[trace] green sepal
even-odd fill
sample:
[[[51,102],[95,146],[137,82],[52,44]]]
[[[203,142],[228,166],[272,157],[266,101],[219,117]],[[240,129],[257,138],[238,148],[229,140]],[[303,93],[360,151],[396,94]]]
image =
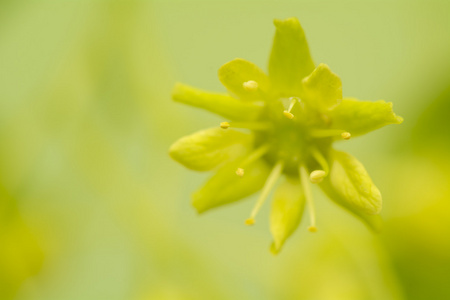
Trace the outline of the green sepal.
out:
[[[293,178],[287,177],[285,182],[280,185],[275,192],[270,215],[270,229],[274,240],[271,246],[272,253],[277,254],[281,249],[284,243],[287,239],[297,228],[301,220],[303,214],[305,203],[305,196],[299,180]]]
[[[352,136],[359,136],[387,125],[392,124],[399,124],[403,122],[403,118],[396,115],[393,111],[393,104],[390,102],[385,102],[384,100],[372,101],[362,101],[352,98],[344,98],[340,104],[329,113],[332,128],[341,129],[350,132]]]
[[[222,129],[218,127],[200,131],[188,136],[183,137],[174,143],[169,149],[169,153],[172,158],[186,167],[193,170],[202,171],[207,171],[213,169],[227,161],[231,161],[246,154],[253,140],[253,135],[243,133],[232,129]]]
[[[301,83],[302,79],[310,74],[315,68],[309,49],[304,32],[298,19],[292,17],[284,20],[274,20],[274,24],[276,28],[274,39],[269,62],[269,76],[274,88],[283,93],[284,96],[297,96],[302,88]]]
[[[352,156],[347,153],[338,151],[333,151],[331,159],[330,174],[319,184],[322,189],[333,201],[349,210],[364,220],[371,227],[376,230],[380,229],[381,222],[379,216],[375,216],[381,211],[382,203],[381,194],[377,188],[373,183],[367,172],[362,164]]]
[[[237,58],[221,66],[218,72],[219,79],[231,94],[242,100],[246,101],[263,100],[264,94],[268,92],[270,83],[266,74],[257,66],[251,62],[240,58]],[[258,88],[253,91],[249,91],[244,88],[243,83],[249,81],[256,81],[258,84]]]
[[[342,101],[342,83],[338,75],[332,72],[326,64],[321,63],[309,76],[303,79],[303,88],[302,99],[310,105],[320,111],[326,112],[335,107]]]
[[[202,213],[210,209],[234,202],[249,196],[258,191],[262,188],[268,176],[270,171],[265,162],[259,160],[245,167],[245,173],[243,177],[236,175],[236,170],[240,165],[237,163],[231,163],[224,166],[214,175],[196,192],[192,196],[192,204],[196,209],[198,213]]]
[[[234,98],[226,94],[212,93],[186,85],[181,83],[177,83],[174,88],[172,94],[173,100],[189,105],[207,110],[222,116],[229,120],[246,121],[251,121],[256,120],[261,113],[263,107],[255,103],[245,103]]]

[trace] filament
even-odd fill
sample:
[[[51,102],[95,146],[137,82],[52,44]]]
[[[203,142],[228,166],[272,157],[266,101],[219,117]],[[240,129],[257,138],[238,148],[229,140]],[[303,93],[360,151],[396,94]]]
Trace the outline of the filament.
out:
[[[237,169],[235,174],[241,177],[244,176],[245,171],[245,167],[250,164],[262,157],[265,153],[266,154],[270,147],[270,145],[268,144],[264,144],[255,150],[248,156],[247,156]]]
[[[219,126],[223,129],[234,128],[240,128],[254,130],[267,130],[271,128],[271,124],[268,122],[221,122]]]
[[[291,97],[290,100],[290,104],[287,110],[286,110],[282,113],[289,119],[293,119],[294,117],[294,116],[291,112],[292,109],[299,99],[295,97]]]
[[[351,134],[348,132],[344,130],[334,129],[311,129],[309,133],[312,137],[319,138],[336,137],[340,136],[342,138],[347,140],[351,138]]]
[[[301,165],[299,170],[300,174],[300,178],[302,186],[305,196],[308,207],[310,218],[310,225],[307,229],[311,232],[316,232],[317,230],[316,224],[315,209],[312,196],[311,189],[308,178],[309,177],[306,170],[304,166]]]
[[[311,148],[311,153],[314,158],[317,162],[322,168],[325,172],[327,175],[329,172],[329,166],[327,161],[320,151],[316,150],[318,149],[314,147]]]
[[[255,222],[255,218],[265,201],[275,184],[277,180],[280,176],[282,172],[284,163],[280,160],[273,168],[270,174],[265,183],[261,193],[252,211],[251,212],[250,216],[245,222],[246,225],[253,225]]]

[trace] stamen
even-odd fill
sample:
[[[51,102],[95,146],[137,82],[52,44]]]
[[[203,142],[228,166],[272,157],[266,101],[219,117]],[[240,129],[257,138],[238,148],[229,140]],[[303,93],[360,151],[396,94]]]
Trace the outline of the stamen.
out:
[[[251,92],[253,92],[257,90],[259,85],[258,84],[256,81],[250,80],[248,81],[243,83],[243,86],[244,90]]]
[[[249,218],[245,220],[245,225],[249,226],[254,225],[255,221],[255,219],[253,218]]]
[[[291,119],[295,118],[294,117],[294,116],[291,112],[292,109],[299,99],[295,97],[291,97],[290,100],[290,104],[288,110],[286,110],[282,113],[284,114],[286,118]]]
[[[311,182],[316,184],[322,182],[325,176],[326,178],[327,174],[324,170],[314,170],[314,171],[310,173],[310,180]]]
[[[351,134],[348,132],[343,132],[341,135],[342,138],[346,140],[349,140],[351,138]]]
[[[308,229],[309,232],[313,233],[317,232],[317,227],[313,226],[309,226]]]
[[[239,168],[237,168],[236,173],[237,176],[243,177],[244,175],[244,167],[252,163],[264,155],[269,150],[270,146],[269,144],[265,144],[258,148],[254,151],[247,157],[245,159],[241,164]]]
[[[293,119],[294,117],[294,115],[286,110],[283,112],[283,113],[285,117],[289,119]]]
[[[343,130],[335,129],[311,129],[309,133],[310,133],[311,136],[315,138],[319,138],[336,137],[341,136],[342,138],[347,140],[350,139],[351,135],[350,133]]]
[[[261,193],[252,211],[250,216],[245,222],[246,225],[253,225],[255,222],[255,218],[275,184],[277,180],[280,176],[282,172],[284,163],[280,160],[274,167],[271,172],[265,183]]]
[[[315,209],[314,205],[310,186],[308,182],[308,175],[306,170],[305,167],[301,165],[299,170],[300,174],[300,178],[301,182],[304,192],[310,216],[310,220],[311,224],[307,229],[311,232],[315,232],[317,231],[315,214]]]
[[[237,168],[236,172],[235,172],[237,176],[242,177],[244,176],[244,169],[242,168]]]
[[[312,155],[317,162],[322,168],[326,174],[325,177],[329,172],[329,166],[327,161],[320,151],[316,150],[318,149],[314,147],[311,147],[311,151],[310,149]]]
[[[223,129],[234,128],[240,128],[254,130],[267,130],[271,128],[271,123],[267,122],[221,122],[219,126]]]

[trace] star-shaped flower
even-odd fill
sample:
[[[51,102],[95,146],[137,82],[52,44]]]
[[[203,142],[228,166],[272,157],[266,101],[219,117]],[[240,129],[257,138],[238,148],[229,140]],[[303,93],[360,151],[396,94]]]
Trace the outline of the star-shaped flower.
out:
[[[374,229],[380,226],[379,214],[382,204],[381,195],[361,163],[350,154],[332,149],[333,142],[359,136],[389,124],[400,124],[403,120],[392,112],[392,104],[381,100],[374,102],[362,101],[352,98],[343,98],[341,79],[324,64],[315,65],[311,57],[304,33],[297,18],[275,20],[276,31],[269,62],[268,75],[252,62],[237,58],[219,68],[218,77],[230,94],[212,93],[178,83],[174,88],[173,99],[178,102],[205,109],[225,117],[228,122],[222,122],[218,127],[204,130],[182,138],[170,147],[170,156],[188,168],[199,171],[219,170],[193,196],[193,206],[201,213],[215,207],[237,201],[261,190],[254,208],[245,223],[253,225],[258,212],[281,177],[285,177],[274,193],[270,217],[270,226],[274,241],[271,248],[276,254],[287,239],[299,225],[306,203],[310,216],[309,232],[316,232],[315,211],[311,191],[311,183],[316,184],[335,202],[358,216]]]

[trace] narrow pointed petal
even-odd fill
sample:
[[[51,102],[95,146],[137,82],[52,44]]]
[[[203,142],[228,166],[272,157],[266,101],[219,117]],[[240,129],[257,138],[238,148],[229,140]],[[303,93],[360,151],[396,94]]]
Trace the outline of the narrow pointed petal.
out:
[[[227,161],[231,161],[246,154],[250,148],[253,139],[252,135],[229,129],[225,130],[218,128],[206,129],[180,139],[169,148],[169,153],[172,158],[190,169],[201,171],[205,171],[213,169]]]
[[[382,199],[379,191],[372,181],[364,167],[361,163],[352,156],[347,153],[338,151],[334,151],[332,155],[332,163],[330,167],[330,173],[320,185],[332,200],[358,214],[359,216],[364,215],[376,215],[381,211],[382,205]]]
[[[259,160],[246,167],[245,174],[243,177],[237,176],[235,172],[239,165],[239,164],[234,163],[226,165],[210,178],[202,188],[193,194],[192,199],[192,203],[199,213],[201,213],[213,208],[237,201],[253,194],[262,188],[269,174],[270,170],[264,162]]]
[[[335,128],[345,130],[349,132],[354,136],[359,136],[387,125],[392,124],[399,124],[403,122],[403,118],[396,115],[393,111],[393,105],[391,102],[387,102],[380,100],[374,102],[370,101],[362,101],[352,98],[344,98],[342,102],[334,109],[330,113],[332,127]]]
[[[286,178],[286,181],[279,186],[275,193],[270,216],[270,228],[274,241],[271,247],[271,251],[274,253],[278,253],[287,239],[297,228],[301,220],[303,214],[305,203],[305,197],[299,179]]]
[[[231,94],[244,101],[263,100],[264,95],[269,89],[269,80],[266,74],[256,65],[246,60],[239,58],[237,58],[223,65],[218,71],[219,79]],[[248,82],[253,81],[257,83],[257,87],[251,90],[244,88],[244,83]]]
[[[204,109],[222,116],[229,120],[248,121],[256,120],[260,114],[263,106],[251,103],[245,103],[225,94],[212,93],[183,84],[177,82],[171,95],[175,101],[196,107]]]
[[[336,74],[332,72],[326,64],[319,64],[319,66],[307,77],[303,79],[303,90],[302,99],[311,106],[321,111],[327,111],[337,106],[342,101],[342,83],[340,79]]]
[[[274,25],[276,26],[276,30],[269,62],[269,76],[272,83],[276,89],[282,92],[287,96],[299,95],[301,88],[301,83],[302,79],[310,74],[315,68],[309,49],[304,32],[297,18],[289,18],[284,20],[274,20]]]

